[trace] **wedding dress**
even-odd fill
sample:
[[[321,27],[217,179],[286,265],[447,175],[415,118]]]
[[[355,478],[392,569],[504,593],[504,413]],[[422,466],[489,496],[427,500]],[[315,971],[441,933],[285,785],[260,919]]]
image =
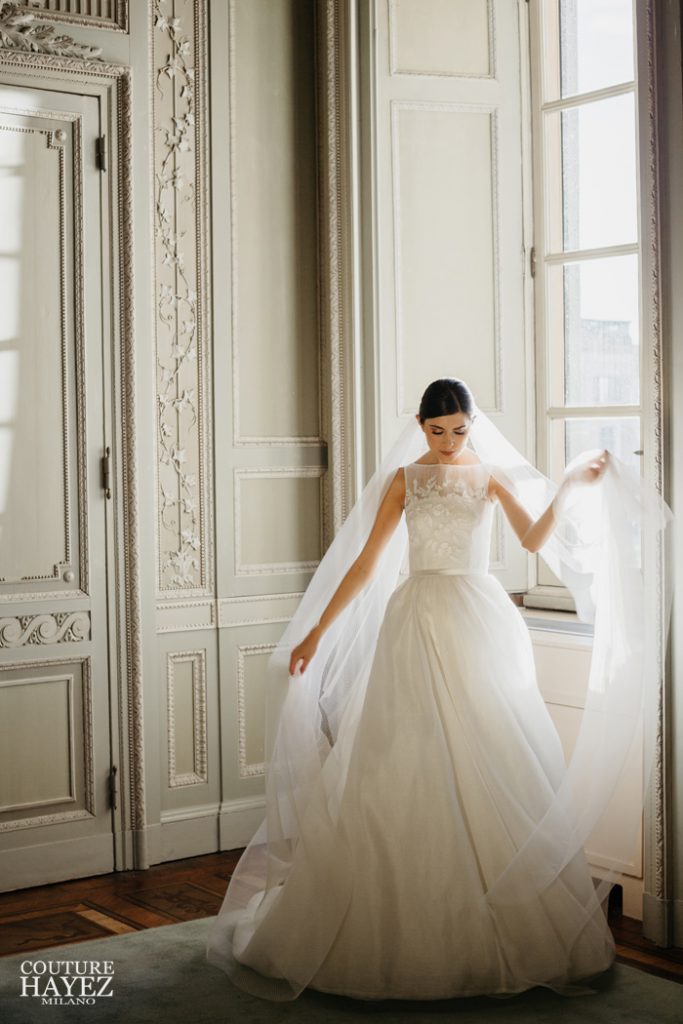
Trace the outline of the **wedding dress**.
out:
[[[209,936],[206,956],[244,990],[272,1000],[294,999],[305,987],[363,999],[432,999],[479,995],[506,996],[541,984],[568,996],[593,991],[580,982],[607,969],[615,958],[614,942],[581,846],[592,823],[574,811],[574,789],[586,776],[568,769],[558,735],[538,688],[530,636],[522,616],[489,568],[494,503],[488,496],[490,475],[504,476],[498,464],[451,465],[411,463],[404,466],[408,572],[399,583],[385,566],[401,567],[400,535],[390,542],[378,583],[349,610],[326,649],[323,642],[306,672],[288,679],[286,690],[270,708],[268,727],[267,817],[241,859]],[[316,622],[321,593],[311,596],[310,614]],[[610,690],[601,677],[596,706]],[[305,600],[297,640],[305,635]]]

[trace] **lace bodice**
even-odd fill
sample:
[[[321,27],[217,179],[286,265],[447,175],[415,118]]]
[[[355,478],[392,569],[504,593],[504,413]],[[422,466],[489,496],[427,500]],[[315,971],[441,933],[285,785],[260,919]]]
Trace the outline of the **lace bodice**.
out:
[[[488,572],[491,528],[494,502],[487,498],[487,489],[490,473],[483,464],[458,466],[437,464],[431,465],[414,463],[404,468],[406,487],[405,509],[409,540],[410,572],[444,571],[465,573],[470,572]]]

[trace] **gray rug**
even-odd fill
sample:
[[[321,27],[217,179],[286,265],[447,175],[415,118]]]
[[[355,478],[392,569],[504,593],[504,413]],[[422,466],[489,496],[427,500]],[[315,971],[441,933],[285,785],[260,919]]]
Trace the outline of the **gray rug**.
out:
[[[214,1022],[265,1024],[287,1021],[299,1024],[363,1024],[367,1021],[408,1024],[455,1019],[460,1024],[489,1024],[493,1022],[528,1024],[681,1024],[683,1020],[683,986],[619,964],[591,984],[600,991],[597,995],[564,998],[540,987],[506,1000],[493,1000],[485,997],[423,1002],[391,1000],[370,1003],[308,990],[291,1003],[272,1003],[249,996],[234,987],[223,973],[205,961],[204,948],[210,918],[191,922],[0,958],[0,1021],[5,1024],[118,1021],[134,1024],[157,1022],[187,1024]],[[113,996],[98,998],[93,1005],[41,1005],[40,997],[20,997],[20,964],[25,960],[109,960],[114,961]]]

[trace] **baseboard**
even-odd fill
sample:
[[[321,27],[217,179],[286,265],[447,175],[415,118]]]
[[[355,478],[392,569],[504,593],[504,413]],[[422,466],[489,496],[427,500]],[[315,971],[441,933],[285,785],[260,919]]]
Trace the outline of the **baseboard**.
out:
[[[673,928],[672,943],[675,948],[683,948],[683,900],[673,900]]]
[[[674,937],[671,926],[672,918],[672,901],[660,898],[648,893],[643,893],[643,936],[664,948],[670,947],[673,943]],[[680,903],[681,909],[681,927],[678,931],[679,943],[683,937],[683,903]]]
[[[249,842],[261,824],[265,816],[265,795],[225,802],[222,804],[219,817],[219,850],[227,850],[245,847]]]
[[[164,813],[156,835],[148,837],[148,846],[152,863],[161,863],[226,850],[245,847],[256,831],[265,814],[265,797],[245,798],[224,802],[219,806],[214,805],[176,810]]]
[[[158,843],[156,845],[157,863],[170,861],[217,852],[218,848],[218,839],[217,818],[219,809],[216,804],[182,809],[162,813]]]
[[[96,836],[87,836],[20,847],[0,851],[0,891],[8,892],[37,886],[109,873],[114,870],[114,846],[111,834],[104,833]]]

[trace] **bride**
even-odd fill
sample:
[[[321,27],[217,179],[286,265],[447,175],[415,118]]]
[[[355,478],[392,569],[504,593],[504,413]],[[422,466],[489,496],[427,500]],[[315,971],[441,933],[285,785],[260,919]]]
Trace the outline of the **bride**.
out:
[[[503,997],[541,984],[567,996],[594,991],[579,982],[609,968],[616,952],[602,905],[615,872],[596,890],[582,847],[607,805],[657,681],[640,564],[640,541],[657,535],[671,517],[665,503],[612,454],[598,451],[570,465],[558,490],[499,435],[462,381],[444,377],[426,388],[417,415],[373,477],[322,561],[271,661],[266,714],[266,818],[240,859],[208,938],[207,957],[244,990],[267,999],[292,1000],[306,987],[363,999],[433,999],[484,994]],[[537,684],[530,635],[522,617],[489,567],[491,527],[497,502],[525,550],[539,552],[570,588],[582,618],[595,621],[591,675],[581,727],[569,766]],[[410,573],[396,586],[407,547]]]

